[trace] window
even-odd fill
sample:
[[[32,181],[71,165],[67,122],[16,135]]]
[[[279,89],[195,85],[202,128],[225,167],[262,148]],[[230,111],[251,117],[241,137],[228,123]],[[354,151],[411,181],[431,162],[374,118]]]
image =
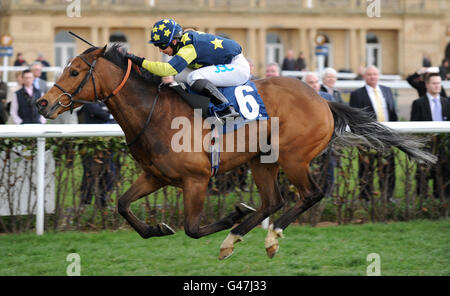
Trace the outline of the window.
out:
[[[75,40],[68,32],[64,31],[59,33],[55,36],[54,43],[54,56],[55,66],[60,67],[65,67],[71,59],[75,58],[76,46]]]
[[[282,43],[281,42],[281,38],[275,33],[267,33],[266,38],[266,64],[272,63],[274,62],[279,64],[280,65],[282,64],[284,57],[284,48]]]
[[[377,67],[379,69],[380,73],[382,72],[381,53],[381,45],[376,35],[372,33],[367,33],[366,36],[366,65],[368,66],[372,65]]]

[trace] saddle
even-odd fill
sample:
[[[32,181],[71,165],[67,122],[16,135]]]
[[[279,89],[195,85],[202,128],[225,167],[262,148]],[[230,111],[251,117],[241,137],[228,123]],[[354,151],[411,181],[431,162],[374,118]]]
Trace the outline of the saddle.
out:
[[[203,119],[214,117],[217,119],[211,125],[210,159],[211,163],[211,175],[215,176],[219,170],[220,158],[220,134],[224,134],[238,129],[244,126],[249,122],[256,120],[268,120],[269,117],[266,111],[265,106],[260,96],[257,91],[256,86],[252,81],[248,81],[245,85],[223,88],[218,88],[228,100],[228,104],[224,103],[219,105],[214,105],[209,97],[204,96],[184,88],[179,84],[173,84],[169,87],[176,92],[186,103],[194,109],[201,109]],[[231,104],[241,116],[230,122],[227,119],[226,124],[216,115],[226,109]]]

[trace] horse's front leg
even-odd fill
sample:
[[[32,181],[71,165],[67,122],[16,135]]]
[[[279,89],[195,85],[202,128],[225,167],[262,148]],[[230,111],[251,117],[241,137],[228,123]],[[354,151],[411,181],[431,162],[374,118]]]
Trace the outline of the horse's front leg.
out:
[[[242,203],[235,205],[235,211],[216,222],[205,226],[200,226],[200,221],[201,215],[204,205],[209,178],[210,177],[204,178],[189,178],[183,182],[184,205],[185,227],[185,233],[192,238],[198,238],[223,230],[230,228],[239,220],[249,214],[254,212],[254,209]]]
[[[147,238],[155,236],[161,236],[170,235],[176,232],[164,223],[157,224],[156,227],[149,226],[138,219],[130,210],[130,204],[135,201],[153,192],[166,185],[168,183],[162,182],[152,175],[144,172],[139,177],[132,185],[125,194],[121,196],[118,202],[118,211],[127,221],[143,238]]]

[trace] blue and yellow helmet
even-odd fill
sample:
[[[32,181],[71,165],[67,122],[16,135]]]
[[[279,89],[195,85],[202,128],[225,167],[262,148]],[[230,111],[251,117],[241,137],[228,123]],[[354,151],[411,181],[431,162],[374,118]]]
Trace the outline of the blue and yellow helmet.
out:
[[[182,32],[182,27],[175,22],[174,20],[170,19],[164,19],[155,23],[151,31],[151,37],[149,43],[159,47],[163,49],[167,48],[171,43],[173,39],[181,38]]]

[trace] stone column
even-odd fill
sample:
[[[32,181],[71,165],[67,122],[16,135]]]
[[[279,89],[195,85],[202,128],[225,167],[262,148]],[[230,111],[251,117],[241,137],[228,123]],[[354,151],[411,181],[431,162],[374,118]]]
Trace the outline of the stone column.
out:
[[[309,50],[307,34],[307,29],[305,28],[300,28],[298,29],[299,43],[300,43],[299,50],[300,51],[304,53],[306,59],[308,59],[309,54]],[[298,56],[299,52],[296,52],[297,56]],[[308,67],[310,66],[308,65],[307,65]]]
[[[258,76],[263,77],[264,77],[265,73],[266,57],[266,52],[265,48],[266,44],[266,28],[261,28],[257,30],[257,43],[256,41],[258,55],[257,60],[253,61],[255,62],[255,69]]]
[[[315,38],[317,34],[317,29],[313,28],[312,27],[309,31],[308,37],[309,41],[308,42],[310,46],[309,47],[309,55],[305,57],[307,57],[308,58],[307,67],[309,70],[314,71],[316,70],[316,64],[315,47],[316,45]]]
[[[365,29],[360,29],[359,32],[359,44],[358,48],[359,52],[359,65],[365,65],[366,67],[366,38],[367,30]]]
[[[256,62],[257,54],[257,50],[256,30],[255,28],[248,28],[247,31],[246,53],[247,57],[248,56],[252,59],[255,64]]]
[[[350,67],[353,72],[356,73],[361,65],[359,63],[359,56],[356,38],[356,29],[352,28],[348,30],[349,38],[349,42],[347,50],[350,52]]]
[[[92,26],[90,35],[91,33],[90,39],[92,43],[93,44],[97,46],[101,46],[103,45],[99,43],[99,28],[96,26]]]
[[[105,26],[101,28],[101,36],[102,44],[106,44],[109,43],[110,31],[109,27],[105,27]]]

